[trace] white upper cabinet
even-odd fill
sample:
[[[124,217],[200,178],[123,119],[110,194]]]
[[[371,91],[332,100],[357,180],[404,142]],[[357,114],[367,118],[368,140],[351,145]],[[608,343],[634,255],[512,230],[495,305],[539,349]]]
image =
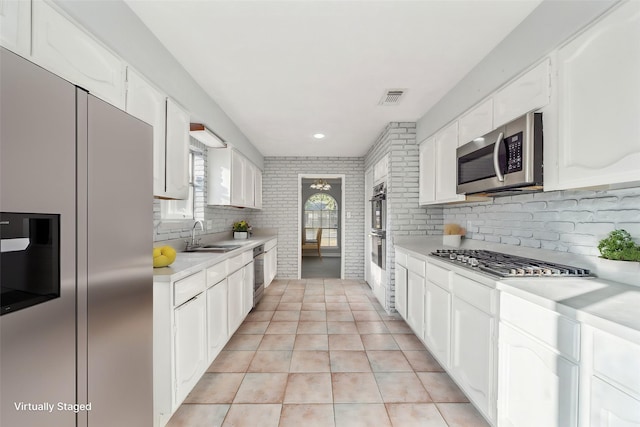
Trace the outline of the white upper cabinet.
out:
[[[456,151],[458,144],[458,122],[456,121],[439,132],[435,135],[436,163],[435,196],[437,202],[443,202],[464,200],[464,195],[459,195],[456,193],[457,181],[457,165]]]
[[[543,62],[513,81],[497,92],[493,97],[493,128],[500,126],[529,112],[546,106],[550,100],[550,60],[546,58]]]
[[[188,169],[189,141],[190,117],[188,113],[172,100],[168,98],[166,101],[166,130],[165,191],[160,197],[174,199],[187,199],[189,195],[189,173]]]
[[[385,156],[375,164],[373,170],[373,174],[374,184],[378,184],[383,181],[387,178],[388,170],[388,156]]]
[[[150,84],[138,73],[129,67],[127,73],[126,112],[144,121],[153,126],[153,181],[154,195],[161,197],[165,194],[165,142],[166,98],[164,94],[156,89]]]
[[[87,90],[94,95],[119,108],[124,110],[125,78],[125,65],[122,61],[85,32],[55,10],[47,3],[43,1],[34,1],[32,5],[32,60],[52,72]]]
[[[208,180],[207,203],[211,205],[226,205],[261,209],[262,203],[262,173],[257,167],[241,154],[228,146],[227,148],[209,148],[208,153]]]
[[[458,134],[459,145],[461,146],[493,130],[493,99],[489,98],[460,117],[459,122],[459,136]]]
[[[419,204],[422,205],[435,202],[435,181],[436,173],[435,138],[431,137],[421,143],[419,149]]]
[[[558,189],[574,188],[635,182],[640,181],[640,123],[638,119],[640,115],[640,1],[630,1],[622,4],[558,51],[558,138],[557,151],[552,153],[557,156]]]
[[[31,34],[31,0],[0,0],[0,44],[4,47],[22,56],[27,57],[30,55]]]

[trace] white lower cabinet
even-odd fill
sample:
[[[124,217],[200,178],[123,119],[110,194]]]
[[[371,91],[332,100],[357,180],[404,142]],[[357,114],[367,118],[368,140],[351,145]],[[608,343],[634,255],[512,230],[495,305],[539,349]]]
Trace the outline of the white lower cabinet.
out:
[[[450,366],[449,358],[450,352],[450,331],[451,309],[451,296],[449,292],[439,286],[432,283],[427,279],[425,286],[425,312],[424,339],[431,352],[445,369]]]
[[[396,262],[395,267],[395,307],[399,314],[405,319],[407,318],[407,289],[408,273],[407,268]]]
[[[498,426],[528,427],[551,426],[568,427],[577,425],[578,365],[561,356],[550,348],[521,331],[501,322],[499,331],[500,343],[499,347]],[[591,424],[595,427],[604,424]]]
[[[206,327],[206,304],[204,295],[202,293],[175,309],[175,384],[174,405],[179,405],[199,380],[207,368]]]
[[[228,326],[227,296],[228,290],[228,283],[226,278],[206,290],[207,310],[207,336],[208,360],[213,360],[218,355],[229,339]]]
[[[479,410],[490,419],[494,419],[494,401],[493,393],[495,352],[493,342],[493,336],[495,332],[495,321],[493,316],[454,295],[452,299],[451,352],[451,374]]]
[[[409,270],[407,276],[407,322],[414,332],[420,339],[424,339],[424,283],[425,279],[411,270]]]
[[[243,289],[244,285],[244,272],[242,268],[228,276],[228,333],[230,337],[242,323],[244,311]]]
[[[602,380],[595,376],[591,382],[591,388],[589,421],[586,425],[602,427],[636,427],[640,426],[640,400],[635,398]]]

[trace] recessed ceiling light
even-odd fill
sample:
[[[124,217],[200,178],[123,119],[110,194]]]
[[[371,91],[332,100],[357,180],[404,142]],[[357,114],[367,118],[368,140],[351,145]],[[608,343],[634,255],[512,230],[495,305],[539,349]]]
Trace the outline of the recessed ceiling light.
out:
[[[312,134],[314,135],[312,136],[316,139],[321,139],[325,138],[325,134],[319,133]]]

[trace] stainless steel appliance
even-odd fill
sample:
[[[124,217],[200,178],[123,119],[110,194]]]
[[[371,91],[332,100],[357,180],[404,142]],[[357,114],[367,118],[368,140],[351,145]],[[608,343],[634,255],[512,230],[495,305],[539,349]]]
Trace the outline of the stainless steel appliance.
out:
[[[431,253],[431,255],[451,263],[489,274],[496,277],[588,277],[592,276],[588,269],[554,263],[523,257],[486,250],[441,249]]]
[[[265,259],[264,250],[264,245],[259,245],[253,249],[254,269],[254,299],[253,308],[257,305],[264,293],[264,257]]]
[[[371,203],[371,262],[383,270],[387,269],[386,268],[386,184],[382,182],[373,187],[373,195],[370,201]]]
[[[40,270],[34,277],[22,276],[25,286],[32,287],[34,278],[49,276],[52,282],[59,281],[59,291],[53,286],[55,297],[34,305],[11,311],[0,317],[0,426],[149,426],[153,424],[152,353],[153,318],[152,263],[152,128],[62,79],[4,49],[0,50],[0,211],[4,213],[29,213],[34,218],[56,216],[59,222],[59,252],[47,248],[42,263],[30,264],[29,269]],[[42,223],[20,237],[10,224],[0,226],[1,239],[28,238],[31,245],[44,243],[46,227]],[[9,269],[11,252],[3,252],[1,270]],[[18,282],[7,283],[2,275],[2,288],[13,286]],[[37,258],[30,255],[22,261],[31,262]],[[60,267],[47,266],[46,258]],[[20,277],[20,272],[12,271],[11,278]]]
[[[373,188],[373,195],[371,201],[372,208],[371,211],[371,227],[372,231],[384,231],[386,226],[386,190],[385,183],[380,183]]]
[[[484,193],[493,196],[521,194],[527,192],[541,191],[543,182],[543,144],[542,113],[529,113],[497,129],[492,132],[465,144],[457,148],[457,194],[464,194]]]
[[[371,249],[371,259],[372,263],[376,265],[383,270],[386,270],[386,231],[372,231],[371,236],[372,240]]]

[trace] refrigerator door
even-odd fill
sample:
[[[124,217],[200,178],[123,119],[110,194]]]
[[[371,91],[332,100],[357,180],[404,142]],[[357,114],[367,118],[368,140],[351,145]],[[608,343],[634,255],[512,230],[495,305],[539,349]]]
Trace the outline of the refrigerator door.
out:
[[[51,214],[60,214],[60,297],[0,317],[0,426],[73,426],[76,422],[76,413],[58,410],[58,403],[76,403],[76,208],[75,204],[76,170],[75,87],[67,82],[0,47],[0,211]],[[44,407],[45,403],[52,404],[54,408]]]
[[[79,206],[83,205],[81,198],[86,197],[86,217],[80,212],[79,224],[86,221],[86,230],[79,229],[79,251],[83,252],[82,244],[86,244],[86,279],[79,283],[86,295],[87,402],[92,402],[92,410],[86,413],[90,427],[135,426],[149,426],[153,424],[152,350],[153,322],[153,272],[151,251],[153,246],[152,127],[91,95],[87,95],[87,139],[78,148],[79,153],[86,154],[86,172],[87,191],[79,194]]]

